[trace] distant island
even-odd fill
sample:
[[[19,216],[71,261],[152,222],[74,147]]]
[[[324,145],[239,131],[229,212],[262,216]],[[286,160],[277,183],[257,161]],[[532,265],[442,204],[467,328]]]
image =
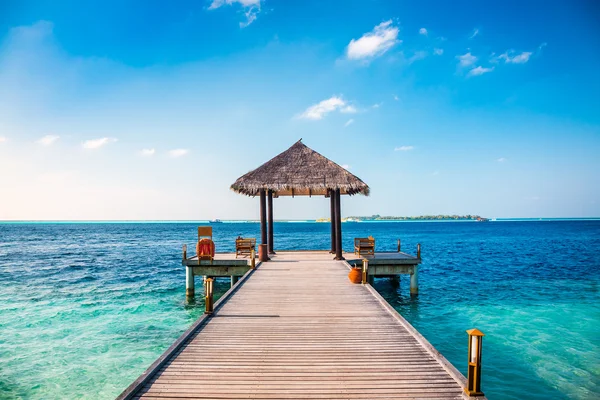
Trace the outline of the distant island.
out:
[[[342,219],[342,222],[380,221],[416,221],[449,220],[457,220],[485,222],[489,221],[489,219],[476,215],[433,215],[411,216],[382,216],[377,214],[370,216],[352,216]],[[329,218],[321,218],[316,220],[316,222],[329,222]]]

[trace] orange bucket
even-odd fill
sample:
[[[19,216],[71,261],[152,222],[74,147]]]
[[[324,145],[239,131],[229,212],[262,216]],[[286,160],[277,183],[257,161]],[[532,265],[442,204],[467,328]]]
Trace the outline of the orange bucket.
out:
[[[348,275],[349,280],[353,283],[358,284],[362,283],[362,268],[361,268],[356,267],[351,269]]]

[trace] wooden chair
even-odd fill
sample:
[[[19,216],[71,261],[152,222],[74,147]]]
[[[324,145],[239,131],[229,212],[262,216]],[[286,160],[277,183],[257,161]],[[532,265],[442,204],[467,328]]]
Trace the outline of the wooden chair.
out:
[[[211,251],[214,255],[214,243],[212,239],[212,227],[208,226],[198,226],[198,240],[197,244],[196,249],[197,256],[199,261],[203,259],[212,261],[214,256],[210,254],[204,255],[200,255],[200,250],[201,243],[207,239],[210,241],[210,246],[212,247]]]
[[[354,253],[360,256],[363,254],[370,255],[375,255],[375,240],[371,235],[367,238],[354,238]]]
[[[236,240],[236,258],[239,256],[251,256],[253,250],[255,251],[256,242],[256,238],[247,238],[237,237]]]
[[[210,226],[199,226],[198,229],[198,240],[200,240],[202,238],[208,238],[212,240],[212,227]]]

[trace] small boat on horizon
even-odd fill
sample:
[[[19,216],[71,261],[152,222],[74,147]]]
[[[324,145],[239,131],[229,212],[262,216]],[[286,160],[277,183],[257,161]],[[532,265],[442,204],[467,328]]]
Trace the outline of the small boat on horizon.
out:
[[[214,220],[210,220],[209,223],[213,224],[217,223],[221,223],[223,222],[219,219],[212,219]]]

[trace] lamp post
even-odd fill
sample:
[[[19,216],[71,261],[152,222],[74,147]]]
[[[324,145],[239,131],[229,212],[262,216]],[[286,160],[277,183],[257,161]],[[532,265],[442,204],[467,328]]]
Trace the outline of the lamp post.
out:
[[[464,388],[465,393],[470,396],[484,396],[484,394],[481,390],[481,366],[482,344],[483,333],[477,329],[467,330],[469,340],[468,345],[468,366],[467,387]]]
[[[213,279],[209,277],[205,281],[206,294],[205,301],[205,314],[211,314],[213,311]]]

